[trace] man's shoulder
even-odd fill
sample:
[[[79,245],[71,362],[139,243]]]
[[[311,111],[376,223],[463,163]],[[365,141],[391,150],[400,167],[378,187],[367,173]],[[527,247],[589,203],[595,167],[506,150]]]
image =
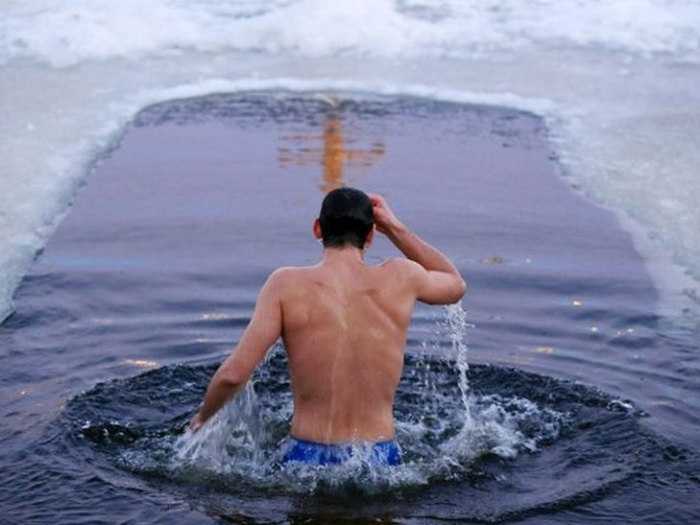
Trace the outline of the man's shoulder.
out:
[[[284,266],[278,268],[272,272],[271,276],[276,276],[280,275],[283,276],[298,275],[302,274],[307,273],[316,269],[316,266]]]
[[[298,267],[288,266],[278,268],[270,274],[267,282],[276,286],[280,286],[290,282],[296,282],[301,279],[307,278],[313,271],[314,267],[310,266],[300,266]]]
[[[297,267],[285,266],[277,269],[270,274],[264,286],[268,291],[280,300],[289,300],[298,296],[300,292],[308,288],[308,284],[313,280],[314,267]]]
[[[378,267],[386,271],[404,274],[411,274],[423,270],[422,266],[416,262],[408,259],[398,257],[400,258],[392,258],[381,263]]]
[[[394,258],[386,261],[377,266],[378,270],[383,274],[381,277],[382,281],[391,281],[397,283],[410,284],[415,284],[421,277],[425,270],[421,265],[411,260],[404,258]]]

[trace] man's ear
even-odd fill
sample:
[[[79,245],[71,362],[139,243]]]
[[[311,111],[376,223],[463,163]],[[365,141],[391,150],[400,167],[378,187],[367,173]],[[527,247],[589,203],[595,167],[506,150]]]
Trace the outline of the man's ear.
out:
[[[322,232],[320,224],[320,220],[318,218],[314,220],[312,228],[315,238],[319,240],[322,240]]]
[[[364,249],[366,250],[372,243],[373,242],[376,230],[376,225],[373,225],[371,229],[366,238],[364,245]]]

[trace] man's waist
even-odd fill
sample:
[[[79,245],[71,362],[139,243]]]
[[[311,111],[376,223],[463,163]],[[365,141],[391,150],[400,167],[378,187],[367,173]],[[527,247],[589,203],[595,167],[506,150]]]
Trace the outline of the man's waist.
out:
[[[285,442],[283,460],[287,462],[297,462],[315,465],[333,465],[346,463],[355,460],[373,465],[388,466],[401,464],[401,450],[397,443],[394,439],[375,442],[360,440],[341,443],[322,443],[290,436]]]
[[[330,445],[337,444],[341,445],[360,442],[373,443],[388,441],[394,439],[394,429],[393,418],[387,421],[366,420],[354,425],[352,421],[335,420],[325,417],[301,417],[295,414],[292,420],[290,434],[298,439]]]

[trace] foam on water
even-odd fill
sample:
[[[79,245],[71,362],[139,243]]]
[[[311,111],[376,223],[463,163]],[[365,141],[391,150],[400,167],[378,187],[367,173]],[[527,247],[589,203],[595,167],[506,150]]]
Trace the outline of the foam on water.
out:
[[[135,1],[42,0],[29,4],[13,0],[0,6],[0,116],[0,181],[0,320],[11,311],[11,297],[30,263],[98,157],[117,142],[128,121],[146,105],[173,98],[223,91],[242,92],[252,89],[353,92],[354,96],[405,95],[468,103],[516,107],[544,117],[564,174],[588,195],[644,227],[636,235],[649,260],[671,259],[683,269],[670,282],[668,263],[652,267],[673,311],[681,311],[677,298],[697,295],[700,272],[700,179],[697,175],[700,121],[700,4],[690,1],[627,0],[616,2],[589,0],[566,4],[552,0],[491,2],[447,0],[364,0],[329,2],[319,0]]]

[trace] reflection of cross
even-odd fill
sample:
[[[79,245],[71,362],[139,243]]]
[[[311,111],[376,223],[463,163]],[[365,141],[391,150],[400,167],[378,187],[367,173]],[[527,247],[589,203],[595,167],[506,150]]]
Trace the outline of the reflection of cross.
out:
[[[294,149],[279,147],[279,161],[280,165],[295,164],[304,166],[311,164],[323,164],[323,183],[319,188],[325,193],[344,185],[343,171],[344,165],[356,167],[370,167],[380,157],[384,155],[385,151],[384,143],[380,140],[372,143],[370,149],[347,149],[342,130],[342,120],[337,102],[332,99],[322,98],[331,105],[334,109],[324,116],[323,135],[301,135],[286,138],[299,144]],[[323,140],[323,148],[304,146],[305,141]]]

